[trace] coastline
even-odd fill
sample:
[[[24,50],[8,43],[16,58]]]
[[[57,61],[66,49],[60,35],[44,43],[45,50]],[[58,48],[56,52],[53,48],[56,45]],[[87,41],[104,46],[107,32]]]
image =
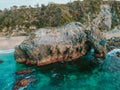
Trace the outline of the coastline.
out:
[[[7,37],[3,36],[3,38],[1,35],[0,40],[0,51],[3,50],[7,50],[14,49],[16,45],[17,45],[21,44],[24,40],[28,38],[28,36],[21,36]],[[111,30],[113,31],[109,31],[105,33],[103,33],[106,39],[108,40],[114,37],[120,37],[120,30]]]
[[[18,45],[24,41],[28,36],[17,36],[15,37],[0,37],[0,50],[5,50],[14,49],[15,46]]]

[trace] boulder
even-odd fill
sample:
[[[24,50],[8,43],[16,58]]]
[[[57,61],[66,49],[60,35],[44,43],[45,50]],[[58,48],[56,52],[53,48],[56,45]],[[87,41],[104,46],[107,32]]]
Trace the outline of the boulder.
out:
[[[104,57],[106,53],[106,41],[102,33],[94,27],[89,27],[87,28],[82,24],[78,22],[72,22],[61,27],[55,28],[43,28],[38,30],[30,35],[30,37],[24,41],[18,46],[15,49],[15,53],[14,55],[17,62],[21,63],[25,63],[29,65],[35,65],[40,66],[49,64],[53,63],[58,62],[68,61],[76,59],[84,55],[92,48],[96,49],[95,50],[95,56],[98,57]]]

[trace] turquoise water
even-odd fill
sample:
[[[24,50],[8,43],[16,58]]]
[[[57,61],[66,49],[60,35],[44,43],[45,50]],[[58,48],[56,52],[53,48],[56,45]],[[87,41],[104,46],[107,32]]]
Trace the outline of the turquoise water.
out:
[[[8,52],[9,51],[0,52],[0,60],[3,60],[3,63],[0,64],[0,90],[12,90],[12,89],[15,84],[17,80],[23,77],[33,77],[37,80],[28,85],[28,86],[24,88],[20,88],[19,90],[120,90],[120,58],[116,56],[115,52],[118,50],[114,50],[109,53],[108,54],[105,59],[100,59],[94,58],[92,53],[89,53],[89,54],[74,61],[70,62],[58,63],[42,67],[34,67],[28,66],[21,64],[15,62],[14,57],[14,51]],[[35,71],[35,72],[25,75],[16,75],[15,72],[21,70],[25,70],[28,69],[34,69]]]

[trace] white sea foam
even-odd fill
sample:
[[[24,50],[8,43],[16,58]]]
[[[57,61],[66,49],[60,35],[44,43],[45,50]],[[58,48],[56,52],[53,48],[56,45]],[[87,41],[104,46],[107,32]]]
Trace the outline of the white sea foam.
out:
[[[0,50],[0,54],[3,53],[12,53],[16,50],[14,49],[10,49],[8,50]]]
[[[116,56],[116,53],[119,52],[120,52],[120,49],[114,49],[107,54],[107,55],[114,56]]]

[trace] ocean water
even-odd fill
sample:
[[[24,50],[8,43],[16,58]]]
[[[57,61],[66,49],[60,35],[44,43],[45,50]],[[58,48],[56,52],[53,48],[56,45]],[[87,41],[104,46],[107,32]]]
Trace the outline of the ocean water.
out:
[[[36,81],[33,82],[28,84],[26,87],[22,87],[18,89],[21,90],[120,90],[120,57],[117,57],[116,54],[117,51],[120,51],[120,49],[115,49],[107,54],[106,58],[102,59],[96,58],[93,57],[93,55],[92,51],[85,56],[82,57],[77,60],[75,60],[71,62],[58,63],[42,67],[29,66],[25,66],[27,65],[17,63],[14,59],[14,50],[12,50],[0,51],[0,60],[4,61],[2,62],[4,63],[0,63],[0,90],[12,90],[14,86],[18,79],[25,77],[31,77],[35,78]],[[25,75],[17,75],[14,73],[20,70],[29,70],[27,69],[31,69],[35,70],[33,73]]]

